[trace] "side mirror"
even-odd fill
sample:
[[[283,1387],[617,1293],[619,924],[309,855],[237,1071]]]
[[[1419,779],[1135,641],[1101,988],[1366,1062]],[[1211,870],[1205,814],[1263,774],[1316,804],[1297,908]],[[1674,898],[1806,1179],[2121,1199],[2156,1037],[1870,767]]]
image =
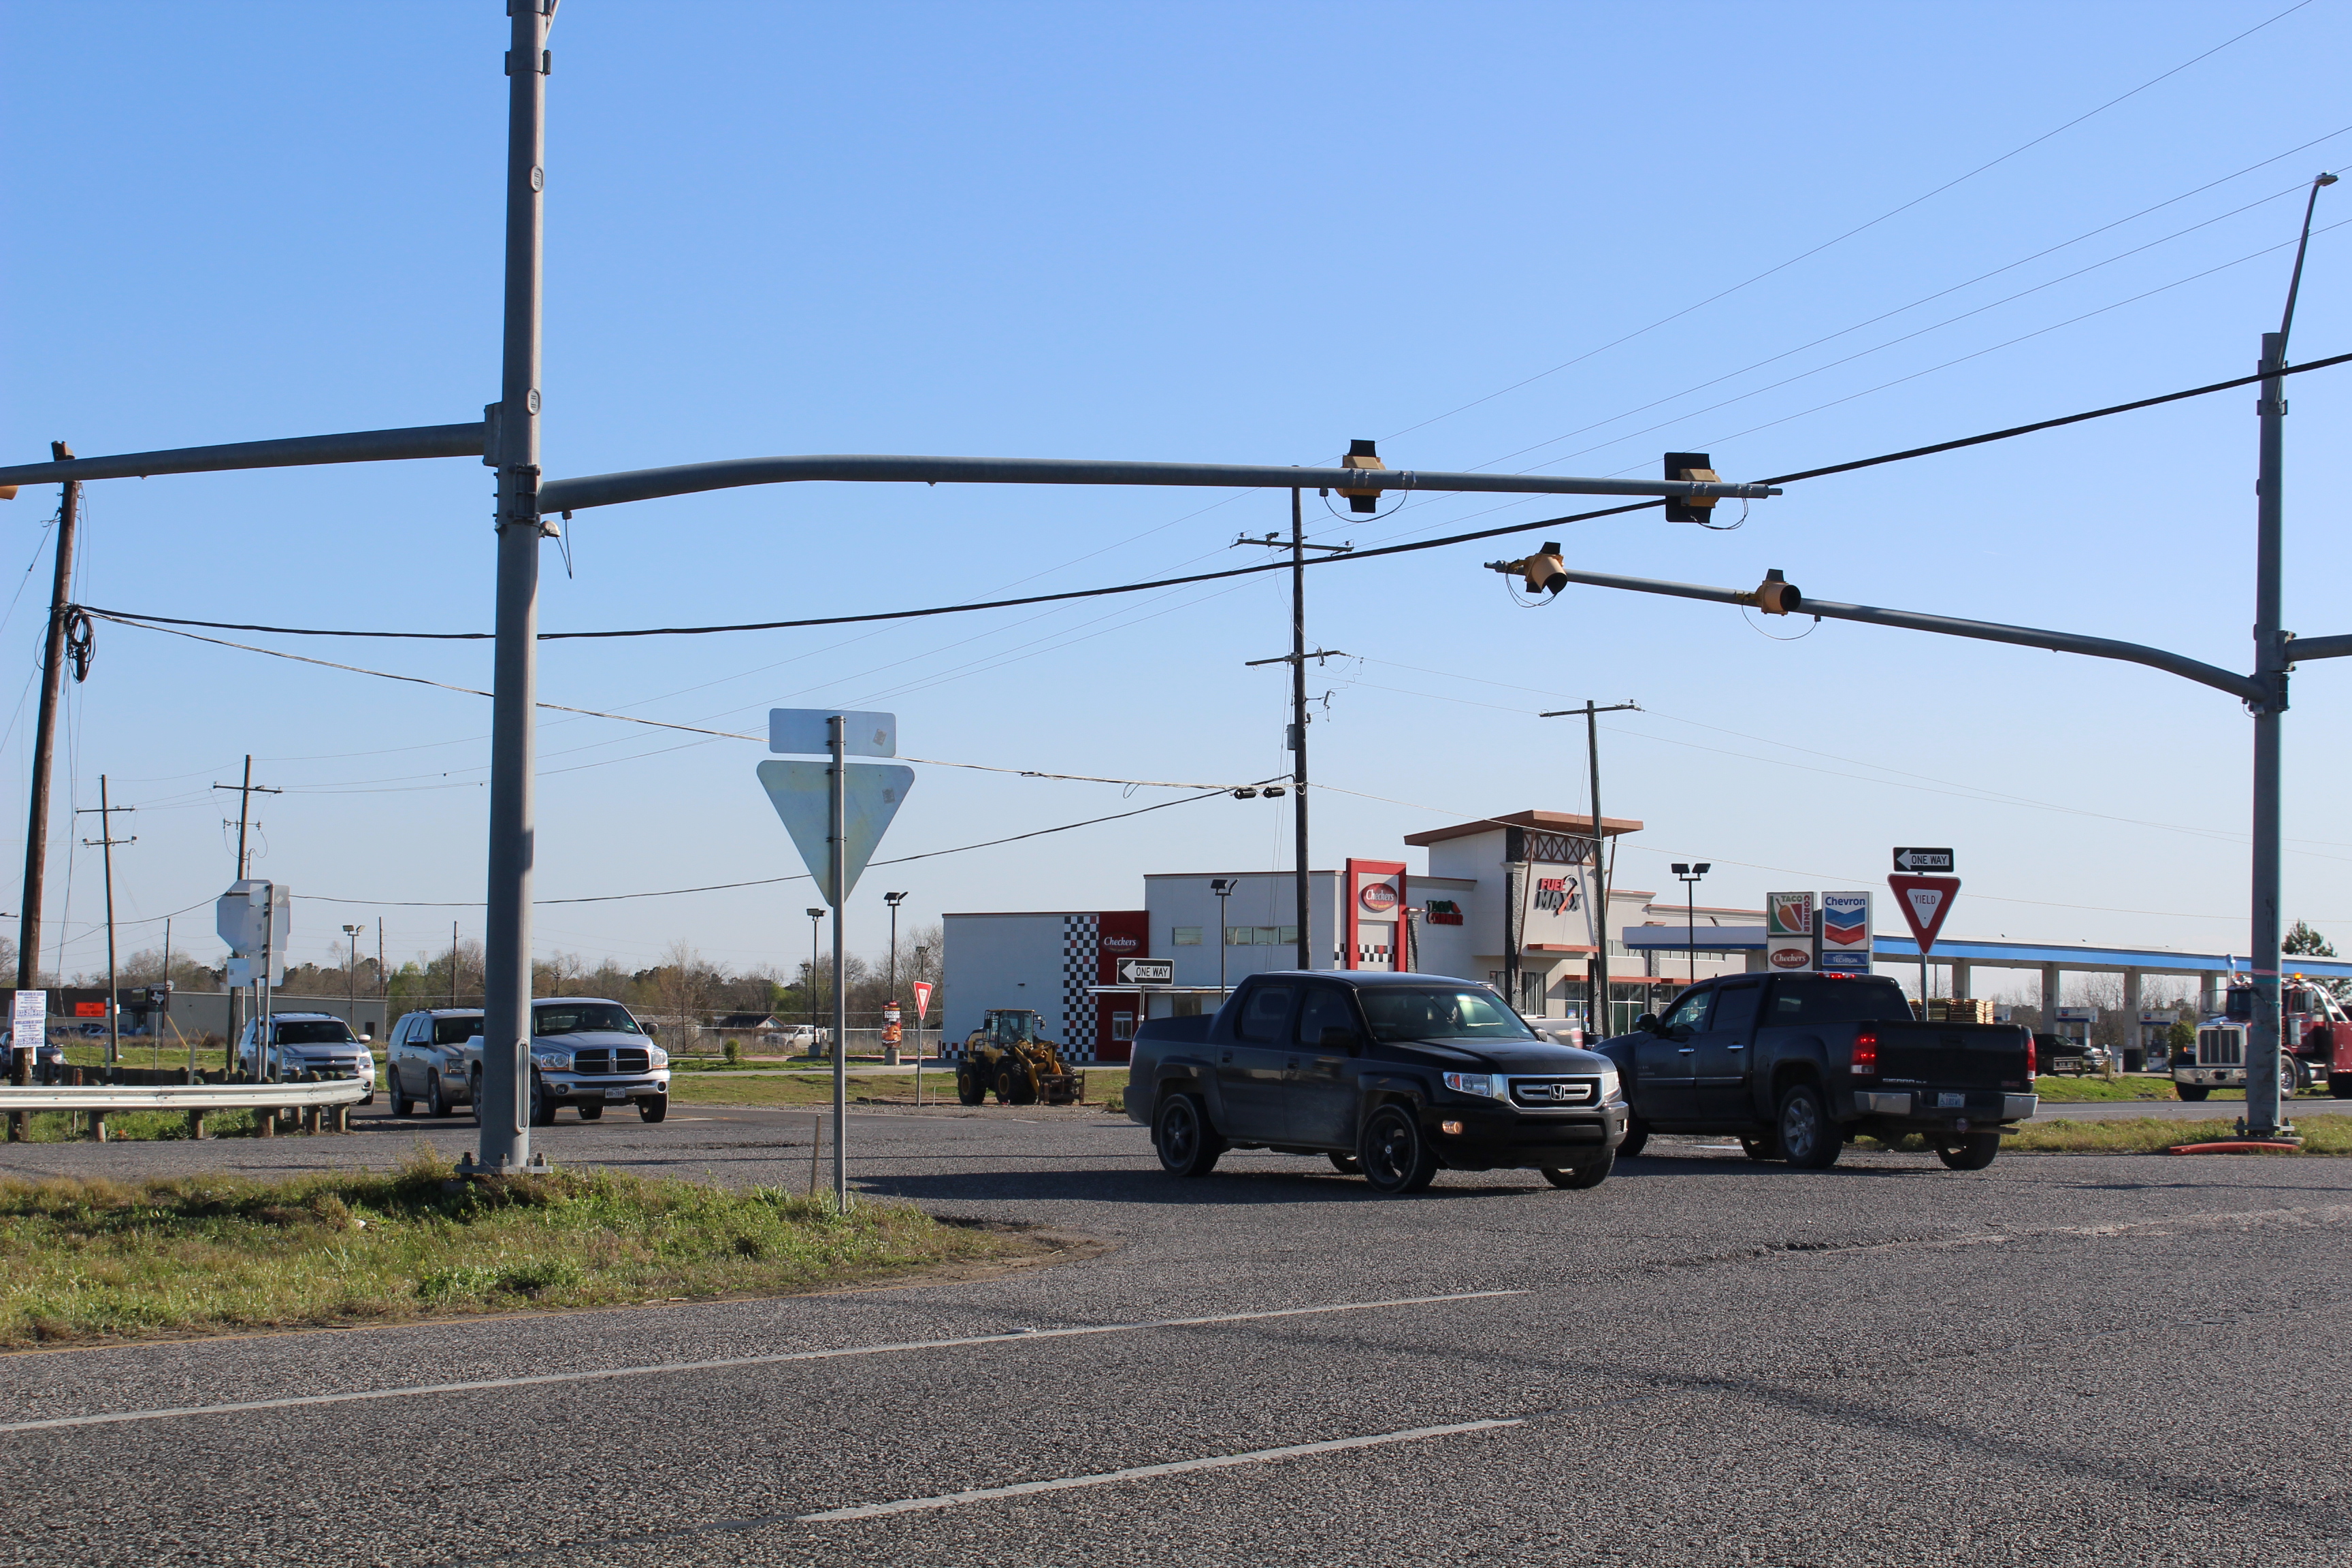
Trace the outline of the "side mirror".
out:
[[[1655,1014],[1644,1012],[1634,1020],[1634,1027],[1637,1031],[1657,1033],[1661,1026],[1661,1021]]]
[[[1359,1047],[1359,1037],[1354,1029],[1341,1026],[1328,1026],[1322,1030],[1318,1044],[1320,1050],[1353,1053]]]

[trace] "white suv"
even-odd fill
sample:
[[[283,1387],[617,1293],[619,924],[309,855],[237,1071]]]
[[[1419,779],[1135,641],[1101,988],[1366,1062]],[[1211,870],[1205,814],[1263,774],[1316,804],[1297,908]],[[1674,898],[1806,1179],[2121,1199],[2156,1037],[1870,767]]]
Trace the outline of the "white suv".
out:
[[[597,1121],[610,1104],[634,1104],[645,1122],[660,1122],[666,1118],[670,1076],[667,1057],[622,1004],[602,998],[542,998],[532,1003],[529,1120],[532,1126],[551,1126],[560,1106],[574,1106],[583,1121]],[[473,1099],[478,1108],[483,1041],[478,1033],[465,1047]]]
[[[322,1012],[280,1012],[267,1020],[269,1031],[267,1053],[258,1050],[264,1019],[249,1020],[241,1036],[238,1052],[239,1066],[248,1081],[309,1082],[357,1078],[368,1086],[362,1105],[374,1102],[375,1068],[373,1052],[343,1019]]]

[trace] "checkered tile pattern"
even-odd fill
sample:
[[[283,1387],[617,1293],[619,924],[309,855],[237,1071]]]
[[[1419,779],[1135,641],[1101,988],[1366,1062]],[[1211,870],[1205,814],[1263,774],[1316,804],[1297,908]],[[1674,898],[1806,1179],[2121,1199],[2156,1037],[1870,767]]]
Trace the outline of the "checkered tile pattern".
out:
[[[1063,917],[1062,1015],[1059,1029],[1051,1037],[1062,1044],[1066,1058],[1075,1063],[1092,1063],[1096,1058],[1097,1001],[1087,989],[1098,982],[1099,920],[1096,914],[1070,914]]]

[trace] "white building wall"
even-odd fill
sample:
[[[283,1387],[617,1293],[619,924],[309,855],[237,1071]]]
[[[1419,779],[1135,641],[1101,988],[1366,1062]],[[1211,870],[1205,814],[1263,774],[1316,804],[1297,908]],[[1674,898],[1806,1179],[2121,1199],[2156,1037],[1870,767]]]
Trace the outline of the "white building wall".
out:
[[[1484,982],[1485,973],[1476,961],[1475,919],[1472,904],[1477,883],[1464,878],[1407,875],[1407,894],[1413,910],[1422,913],[1412,939],[1419,946],[1412,963],[1417,972]],[[1464,923],[1457,925],[1433,925],[1425,916],[1431,900],[1450,900],[1464,910]]]
[[[1029,1008],[1042,1014],[1049,1038],[1072,1040],[1071,1027],[1077,1021],[1083,1038],[1091,1041],[1095,1030],[1090,1020],[1080,1022],[1065,1016],[1062,977],[1067,911],[948,914],[942,918],[942,983],[946,994],[940,1023],[942,1046],[959,1046],[991,1008]]]
[[[1151,954],[1174,962],[1174,985],[1215,987],[1219,983],[1220,901],[1209,886],[1213,876],[1229,875],[1239,884],[1224,902],[1223,923],[1237,927],[1288,927],[1296,924],[1295,875],[1284,871],[1205,874],[1150,874],[1144,879]],[[1309,952],[1316,968],[1335,968],[1338,945],[1332,919],[1340,874],[1330,871],[1309,871]],[[1225,947],[1225,984],[1234,984],[1246,974],[1297,967],[1295,946],[1254,944]],[[1179,931],[1198,931],[1198,943],[1179,943]]]

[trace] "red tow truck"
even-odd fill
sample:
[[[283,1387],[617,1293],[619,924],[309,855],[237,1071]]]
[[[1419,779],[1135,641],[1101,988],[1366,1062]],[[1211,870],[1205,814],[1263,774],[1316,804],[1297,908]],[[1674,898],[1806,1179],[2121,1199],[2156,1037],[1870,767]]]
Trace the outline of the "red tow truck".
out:
[[[2281,988],[2281,1094],[2287,1095],[2323,1087],[2336,1099],[2352,1099],[2352,1016],[2327,989],[2297,974],[2287,980]],[[2183,1100],[2204,1100],[2214,1088],[2243,1088],[2247,1046],[2255,994],[2250,983],[2229,987],[2222,1014],[2200,1024],[2195,1050],[2176,1059],[2171,1073]]]

